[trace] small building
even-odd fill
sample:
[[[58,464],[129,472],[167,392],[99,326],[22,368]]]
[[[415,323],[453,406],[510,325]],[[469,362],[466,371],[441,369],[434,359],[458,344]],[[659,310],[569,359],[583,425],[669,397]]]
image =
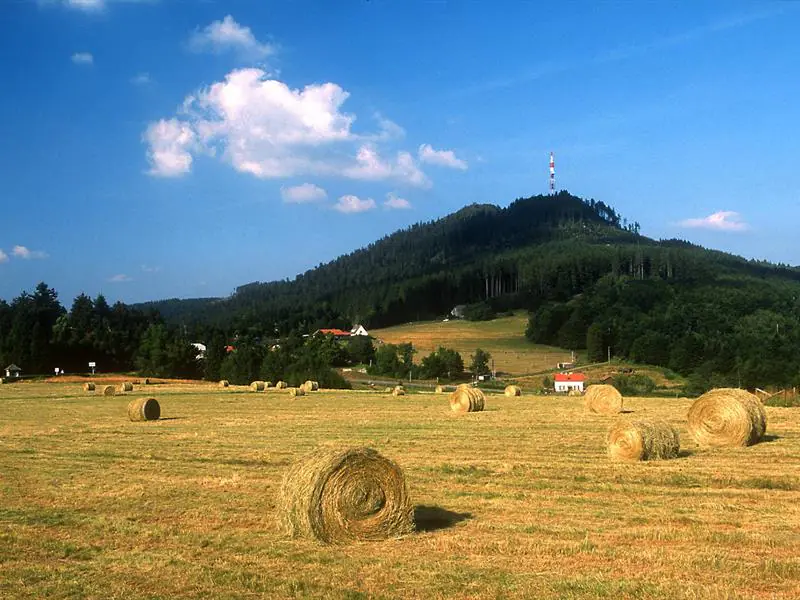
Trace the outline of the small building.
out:
[[[5,377],[7,378],[14,379],[19,378],[22,370],[20,367],[12,363],[5,368]]]
[[[201,360],[205,359],[206,354],[207,350],[207,346],[205,344],[197,342],[198,343],[190,343],[197,351],[196,360]]]
[[[462,319],[464,318],[466,309],[466,304],[462,304],[456,306],[451,310],[450,315],[455,318]]]
[[[555,392],[569,392],[574,390],[581,393],[584,391],[585,377],[584,373],[559,373],[554,375],[554,386]]]
[[[569,370],[574,368],[576,363],[572,362],[560,362],[558,363],[557,364],[557,368],[563,370]]]
[[[334,338],[338,340],[350,337],[351,333],[337,328],[326,328],[324,329],[320,329],[313,333],[314,336],[321,335],[333,335]]]
[[[352,328],[350,332],[350,336],[369,336],[368,332],[362,325],[358,324]]]

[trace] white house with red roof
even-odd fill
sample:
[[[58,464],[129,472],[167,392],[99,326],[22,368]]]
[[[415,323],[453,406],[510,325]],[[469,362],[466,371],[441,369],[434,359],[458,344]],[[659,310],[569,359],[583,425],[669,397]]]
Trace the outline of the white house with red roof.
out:
[[[324,328],[316,331],[311,335],[332,335],[336,339],[341,339],[350,337],[352,333],[336,328]]]
[[[559,373],[554,375],[554,386],[555,392],[569,392],[573,390],[583,393],[586,376],[582,373]]]

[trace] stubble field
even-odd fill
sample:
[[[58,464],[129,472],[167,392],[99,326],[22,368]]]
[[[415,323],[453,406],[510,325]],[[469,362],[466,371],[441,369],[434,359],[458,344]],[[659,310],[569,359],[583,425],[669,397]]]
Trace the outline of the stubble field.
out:
[[[420,394],[398,397],[372,392],[319,392],[293,400],[284,392],[251,393],[241,388],[220,389],[209,385],[158,385],[110,398],[84,393],[77,383],[0,385],[0,597],[7,598],[401,598],[800,598],[800,426],[797,409],[767,408],[767,440],[751,448],[700,450],[688,436],[684,419],[692,400],[626,398],[627,417],[663,417],[677,426],[681,434],[681,458],[663,462],[619,464],[606,459],[604,437],[612,418],[584,414],[581,398],[488,395],[486,412],[455,416],[450,413],[446,395]],[[281,537],[276,526],[276,493],[290,462],[319,444],[370,445],[402,465],[418,519],[418,531],[402,539],[335,546]],[[160,399],[163,420],[134,424],[126,419],[127,402],[145,394]]]

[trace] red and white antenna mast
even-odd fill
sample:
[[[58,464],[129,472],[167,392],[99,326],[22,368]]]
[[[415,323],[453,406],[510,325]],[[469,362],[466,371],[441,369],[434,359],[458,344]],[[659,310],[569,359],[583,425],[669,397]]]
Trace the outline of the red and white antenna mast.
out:
[[[555,195],[555,168],[554,153],[550,152],[549,170],[550,182],[549,186],[551,195]]]

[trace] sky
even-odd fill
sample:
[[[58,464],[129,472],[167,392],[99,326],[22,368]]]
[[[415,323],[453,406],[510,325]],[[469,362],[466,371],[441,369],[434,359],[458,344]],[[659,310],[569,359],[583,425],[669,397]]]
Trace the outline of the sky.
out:
[[[473,202],[507,206],[514,199],[547,192],[549,152],[555,152],[557,188],[608,203],[651,238],[678,238],[752,258],[799,265],[800,247],[793,238],[800,219],[800,3],[738,2],[486,2],[390,0],[227,0],[0,0],[0,297],[9,300],[44,280],[68,307],[80,292],[126,302],[229,295],[239,284],[289,278],[417,222],[439,218]]]

